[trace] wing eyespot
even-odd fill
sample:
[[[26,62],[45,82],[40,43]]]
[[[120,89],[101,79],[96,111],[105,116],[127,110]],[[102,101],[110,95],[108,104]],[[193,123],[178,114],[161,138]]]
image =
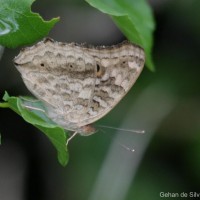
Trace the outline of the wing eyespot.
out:
[[[99,64],[96,65],[97,69],[97,74],[100,70],[100,68]]]
[[[96,75],[99,79],[100,78],[104,75],[105,71],[105,68],[99,64],[96,64]]]

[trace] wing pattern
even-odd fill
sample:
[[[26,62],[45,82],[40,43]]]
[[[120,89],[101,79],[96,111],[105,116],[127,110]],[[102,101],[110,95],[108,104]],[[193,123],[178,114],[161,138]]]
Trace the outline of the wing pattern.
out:
[[[14,61],[15,65],[21,74],[25,84],[30,91],[39,99],[45,103],[47,115],[54,121],[68,130],[76,130],[81,131],[81,128],[96,121],[105,115],[118,103],[134,84],[143,68],[145,58],[143,49],[128,42],[125,42],[115,46],[109,47],[87,47],[83,45],[78,45],[74,43],[67,44],[63,43],[55,42],[51,39],[46,39],[43,41],[38,43],[32,47],[27,48],[21,51]]]

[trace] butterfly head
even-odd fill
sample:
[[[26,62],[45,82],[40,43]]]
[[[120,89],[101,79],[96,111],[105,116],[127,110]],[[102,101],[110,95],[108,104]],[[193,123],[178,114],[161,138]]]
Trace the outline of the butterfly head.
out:
[[[80,128],[80,132],[79,132],[81,136],[91,136],[89,135],[93,134],[97,132],[97,129],[91,124],[83,126]]]

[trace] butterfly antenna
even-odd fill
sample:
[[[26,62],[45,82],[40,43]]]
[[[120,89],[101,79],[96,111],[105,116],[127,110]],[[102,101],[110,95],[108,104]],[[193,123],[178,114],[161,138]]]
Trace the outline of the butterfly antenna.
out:
[[[134,152],[136,150],[131,148],[130,148],[124,145],[119,143],[120,146],[129,151]]]
[[[96,125],[99,127],[106,128],[110,129],[123,131],[128,132],[142,134],[146,133],[145,132],[144,130],[139,130],[127,129],[117,128],[109,126],[101,125]]]
[[[76,136],[78,132],[77,131],[75,132],[67,139],[66,146],[68,146],[70,140],[71,140]]]
[[[120,129],[112,127],[101,125],[97,125],[98,127],[107,128],[119,130],[131,132],[136,133],[134,132],[138,133],[142,133],[141,134],[145,133],[145,131],[140,131],[140,130],[136,132],[135,130]],[[129,147],[123,144],[119,143],[118,144],[126,150],[132,152],[136,151],[135,150],[135,149]],[[106,132],[102,129],[98,129],[101,131],[104,133]]]

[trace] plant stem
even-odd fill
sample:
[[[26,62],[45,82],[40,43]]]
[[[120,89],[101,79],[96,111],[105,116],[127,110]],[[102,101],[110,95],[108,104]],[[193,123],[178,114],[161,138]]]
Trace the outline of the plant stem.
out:
[[[9,108],[9,103],[0,103],[0,108]]]

